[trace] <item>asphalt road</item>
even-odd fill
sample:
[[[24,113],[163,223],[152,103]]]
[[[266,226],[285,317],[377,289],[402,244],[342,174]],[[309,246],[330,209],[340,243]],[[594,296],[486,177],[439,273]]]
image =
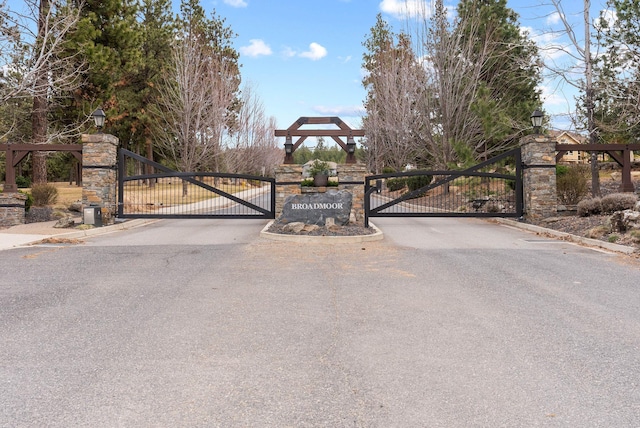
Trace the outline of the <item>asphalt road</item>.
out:
[[[640,265],[633,259],[548,239],[482,220],[428,219],[375,219],[387,238],[374,243],[329,245],[276,242],[257,237],[264,220],[167,220],[139,228],[88,239],[82,244],[22,248],[3,251],[0,258],[0,427],[343,427],[640,427]]]

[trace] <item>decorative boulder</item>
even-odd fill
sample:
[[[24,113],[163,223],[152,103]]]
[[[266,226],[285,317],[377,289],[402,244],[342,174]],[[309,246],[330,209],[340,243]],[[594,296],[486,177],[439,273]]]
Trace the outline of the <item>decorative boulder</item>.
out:
[[[626,210],[622,211],[618,211],[612,214],[611,218],[611,225],[613,230],[619,232],[624,232],[635,229],[640,229],[640,212],[633,210]]]
[[[344,190],[339,191],[331,191],[324,193],[317,193],[294,195],[288,196],[284,203],[282,214],[278,220],[281,223],[301,222],[307,224],[312,224],[320,226],[324,226],[327,219],[332,217],[335,221],[335,224],[343,226],[349,224],[352,202],[352,194]]]

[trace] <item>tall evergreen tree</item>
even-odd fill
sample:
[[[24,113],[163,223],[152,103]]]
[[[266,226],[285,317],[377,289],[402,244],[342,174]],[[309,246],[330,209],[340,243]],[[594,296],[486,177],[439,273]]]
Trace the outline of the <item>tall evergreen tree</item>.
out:
[[[640,137],[640,20],[640,5],[637,1],[629,0],[610,0],[608,4],[610,11],[614,11],[615,20],[608,16],[602,16],[599,22],[599,26],[601,30],[599,42],[604,49],[604,54],[598,56],[595,69],[594,90],[594,115],[599,135],[605,142],[628,143],[637,141]]]
[[[124,144],[130,143],[132,131],[132,118],[130,112],[135,109],[135,90],[131,84],[132,77],[138,72],[142,63],[142,34],[141,27],[137,19],[139,6],[135,0],[85,0],[83,4],[82,15],[77,31],[67,41],[66,46],[68,55],[84,59],[87,65],[82,88],[74,93],[74,99],[64,108],[57,111],[58,120],[72,122],[88,117],[97,106],[101,105],[107,114],[106,128],[119,137]]]
[[[522,33],[517,14],[507,6],[507,0],[462,0],[458,5],[459,20],[455,31],[462,46],[471,46],[466,52],[466,60],[480,67],[477,76],[479,80],[472,108],[481,120],[481,137],[473,149],[478,154],[497,145],[514,146],[524,130],[530,128],[530,115],[540,104],[539,93],[536,88],[540,82],[540,63],[536,45]]]

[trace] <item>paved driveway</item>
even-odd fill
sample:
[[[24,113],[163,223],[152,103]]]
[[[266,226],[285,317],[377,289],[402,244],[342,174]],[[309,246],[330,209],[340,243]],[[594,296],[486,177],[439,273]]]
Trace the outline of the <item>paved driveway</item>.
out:
[[[380,219],[376,222],[387,235],[384,241],[359,244],[326,245],[274,242],[257,237],[265,222],[234,220],[164,221],[128,231],[90,238],[82,245],[46,246],[2,251],[0,269],[0,426],[134,426],[309,427],[630,426],[640,426],[640,292],[640,270],[633,259],[548,239],[485,221],[445,219]]]

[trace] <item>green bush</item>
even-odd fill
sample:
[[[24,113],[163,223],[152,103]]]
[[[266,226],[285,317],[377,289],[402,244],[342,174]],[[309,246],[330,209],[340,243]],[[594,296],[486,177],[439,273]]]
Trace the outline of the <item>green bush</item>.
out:
[[[632,193],[613,193],[605,196],[601,198],[602,213],[607,214],[611,214],[617,211],[622,211],[628,209],[633,209],[637,201],[637,196]]]
[[[559,177],[566,175],[569,169],[570,168],[566,165],[556,165],[556,176]]]
[[[382,170],[382,174],[387,174],[394,173],[396,172],[394,168],[388,166],[384,166]]]
[[[33,204],[34,203],[34,199],[32,195],[30,193],[23,191],[19,191],[19,193],[24,194],[27,198],[25,202],[25,212],[28,212]]]
[[[407,186],[411,192],[412,191],[417,190],[430,184],[433,178],[432,176],[428,175],[424,175],[422,176],[415,176],[407,177]]]
[[[406,178],[391,178],[386,180],[386,185],[389,191],[397,191],[402,189],[407,186],[407,182]]]
[[[587,169],[581,165],[571,165],[565,172],[558,176],[556,181],[557,187],[557,193],[558,197],[562,203],[572,205],[576,204],[585,197],[589,190],[588,186]]]
[[[57,200],[58,196],[58,191],[56,187],[50,184],[40,184],[32,186],[31,193],[33,197],[33,202],[35,206],[45,206],[54,204]]]
[[[18,188],[27,188],[31,187],[31,181],[28,177],[20,176],[16,176],[15,181]]]

